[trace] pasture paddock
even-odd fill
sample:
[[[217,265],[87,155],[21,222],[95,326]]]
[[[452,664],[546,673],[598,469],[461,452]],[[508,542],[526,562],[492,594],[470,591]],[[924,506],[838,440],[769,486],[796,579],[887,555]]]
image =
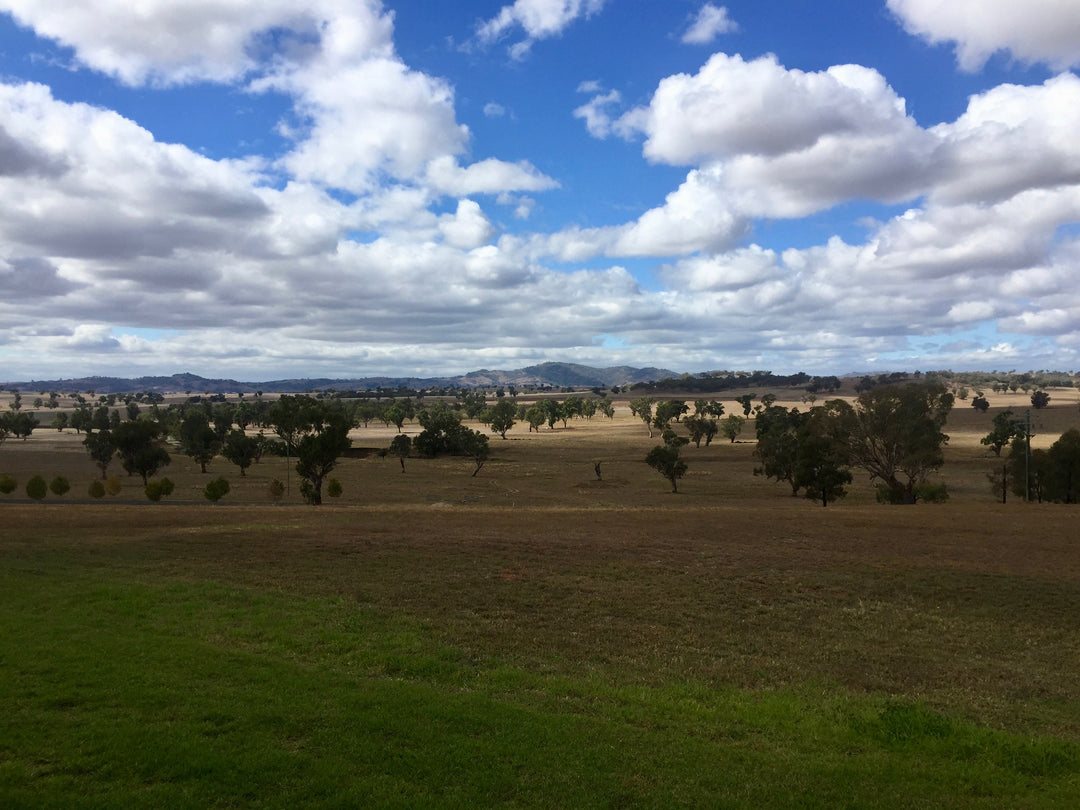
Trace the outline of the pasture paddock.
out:
[[[850,498],[824,509],[752,474],[752,424],[739,443],[684,449],[690,470],[677,495],[640,460],[655,442],[627,412],[533,435],[517,425],[476,479],[465,459],[409,460],[404,475],[395,459],[345,459],[337,473],[346,495],[320,508],[267,502],[267,482],[284,476],[284,459],[265,459],[242,479],[219,457],[206,476],[180,455],[165,472],[179,485],[168,503],[150,504],[130,478],[114,501],[79,502],[96,472],[76,438],[45,430],[0,448],[0,474],[69,476],[73,492],[38,504],[0,495],[0,804],[6,807],[411,806],[1062,807],[1080,802],[1080,571],[1074,506],[994,502],[985,475],[993,459],[977,442],[993,417],[957,403],[944,476],[953,498],[943,505],[881,506],[858,477]],[[1041,439],[1077,424],[1080,411],[1055,399],[1039,418]],[[202,483],[220,474],[234,486],[222,504],[211,506],[198,495]],[[354,445],[386,446],[395,431],[374,427],[356,432]]]

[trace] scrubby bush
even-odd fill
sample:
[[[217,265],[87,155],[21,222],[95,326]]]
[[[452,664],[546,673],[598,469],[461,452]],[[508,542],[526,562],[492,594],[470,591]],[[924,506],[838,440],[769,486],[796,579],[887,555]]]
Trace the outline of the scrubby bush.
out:
[[[305,479],[300,482],[300,493],[306,503],[310,505],[316,505],[316,500],[315,489],[311,482]]]
[[[162,486],[160,480],[150,480],[145,487],[145,494],[150,501],[156,502],[160,501],[163,496]]]
[[[162,497],[166,497],[173,492],[175,485],[168,477],[162,478],[148,482],[145,489],[146,494],[149,500],[156,502],[160,501]]]
[[[284,494],[285,490],[284,484],[277,479],[273,479],[269,486],[269,495],[272,500],[276,502],[281,500]]]
[[[942,503],[948,500],[949,496],[945,482],[937,483],[937,484],[926,482],[916,488],[918,499],[926,503]]]
[[[69,480],[63,476],[56,476],[49,484],[49,490],[58,497],[67,493],[71,488]]]
[[[340,498],[343,493],[343,489],[341,483],[335,478],[333,478],[328,481],[327,494],[331,497],[336,498]]]
[[[203,493],[205,498],[210,501],[216,503],[230,491],[230,486],[227,480],[223,478],[219,478],[209,482],[205,487]]]
[[[116,476],[110,476],[105,483],[105,488],[107,493],[112,496],[119,495],[123,487],[121,480]]]
[[[42,500],[46,497],[48,490],[47,483],[43,477],[39,475],[35,475],[27,482],[26,489],[27,496],[38,501]]]
[[[923,482],[915,487],[913,493],[914,501],[903,491],[897,490],[884,484],[879,484],[876,488],[876,498],[879,503],[899,505],[915,502],[936,503],[942,503],[948,500],[947,486],[944,482],[940,483]]]
[[[5,475],[0,478],[0,493],[5,494],[9,494],[17,488],[17,481],[10,475]]]
[[[105,484],[101,481],[96,479],[88,486],[88,495],[93,498],[100,499],[104,497],[106,493],[106,489]]]

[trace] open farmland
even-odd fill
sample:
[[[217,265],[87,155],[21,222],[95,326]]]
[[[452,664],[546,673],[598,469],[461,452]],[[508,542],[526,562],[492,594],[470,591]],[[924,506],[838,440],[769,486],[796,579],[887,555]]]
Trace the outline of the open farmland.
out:
[[[655,442],[627,411],[532,434],[516,425],[475,479],[464,459],[408,460],[349,458],[335,471],[345,495],[317,509],[299,505],[295,479],[283,506],[268,502],[267,483],[287,477],[285,459],[266,458],[243,479],[220,457],[207,475],[178,453],[166,472],[178,485],[168,502],[149,504],[132,478],[114,499],[91,503],[84,492],[97,473],[74,434],[43,430],[0,447],[0,474],[69,476],[73,492],[35,505],[17,493],[0,498],[0,801],[5,806],[646,806],[1061,807],[1080,802],[1080,568],[1073,506],[995,502],[986,477],[993,459],[978,442],[1001,406],[1023,411],[1023,395],[1000,395],[986,415],[959,401],[950,418],[945,478],[953,497],[944,505],[881,507],[859,473],[848,499],[824,509],[752,474],[752,424],[737,443],[683,449],[690,469],[677,494],[641,460]],[[1080,420],[1071,390],[1033,415],[1043,447]],[[221,474],[234,486],[221,505],[200,504],[202,483]],[[374,426],[354,432],[354,446],[385,447],[395,431]]]

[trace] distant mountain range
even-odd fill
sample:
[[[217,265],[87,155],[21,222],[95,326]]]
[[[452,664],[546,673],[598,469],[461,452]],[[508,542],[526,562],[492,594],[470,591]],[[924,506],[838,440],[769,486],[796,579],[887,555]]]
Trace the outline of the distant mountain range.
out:
[[[373,377],[353,379],[291,379],[256,382],[246,382],[228,379],[210,379],[187,373],[164,376],[125,378],[96,376],[68,379],[3,382],[5,389],[18,389],[25,392],[50,391],[93,391],[98,394],[137,392],[141,391],[211,393],[253,393],[257,391],[291,393],[330,389],[347,390],[458,388],[489,388],[503,386],[530,388],[549,386],[555,388],[582,388],[624,386],[639,382],[650,382],[679,376],[678,372],[656,368],[637,368],[626,366],[599,368],[569,363],[548,362],[515,370],[478,370],[459,376],[430,378],[408,377]]]

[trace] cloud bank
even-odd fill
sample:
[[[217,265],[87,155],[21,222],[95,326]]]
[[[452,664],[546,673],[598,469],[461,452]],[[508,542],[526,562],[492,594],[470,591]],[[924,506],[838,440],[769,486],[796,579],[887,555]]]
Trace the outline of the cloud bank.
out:
[[[886,76],[870,66],[839,63],[817,71],[789,68],[777,57],[714,53],[692,70],[659,77],[645,91],[577,77],[566,89],[563,127],[580,130],[591,148],[634,153],[633,172],[675,171],[678,181],[614,222],[564,221],[530,231],[520,225],[550,198],[571,196],[578,179],[518,155],[479,155],[454,84],[407,65],[396,49],[394,16],[375,0],[85,2],[0,0],[0,7],[39,36],[69,48],[79,68],[146,92],[213,83],[255,100],[272,95],[287,103],[282,152],[220,160],[158,137],[130,116],[90,103],[67,100],[43,83],[8,78],[0,82],[0,279],[0,355],[12,376],[187,370],[248,377],[442,373],[555,358],[600,364],[654,364],[683,369],[747,367],[841,372],[869,366],[925,364],[925,341],[962,347],[930,353],[940,364],[1038,367],[1074,365],[1080,349],[1080,304],[1074,291],[1080,252],[1080,78],[1066,71],[1032,84],[1003,84],[975,93],[954,120],[922,127]],[[975,70],[997,51],[1059,67],[1077,64],[1058,3],[1045,11],[1059,26],[1014,23],[1009,4],[986,4],[982,15],[951,13],[962,6],[891,0],[888,6],[909,31],[932,42],[954,42],[961,67]],[[520,0],[478,26],[476,37],[487,43],[518,35],[518,53],[607,8],[600,2]],[[864,204],[873,206],[857,225],[791,246],[763,244],[770,230]],[[735,29],[723,9],[706,3],[683,38],[701,44]],[[515,125],[486,95],[474,106],[491,127]]]

